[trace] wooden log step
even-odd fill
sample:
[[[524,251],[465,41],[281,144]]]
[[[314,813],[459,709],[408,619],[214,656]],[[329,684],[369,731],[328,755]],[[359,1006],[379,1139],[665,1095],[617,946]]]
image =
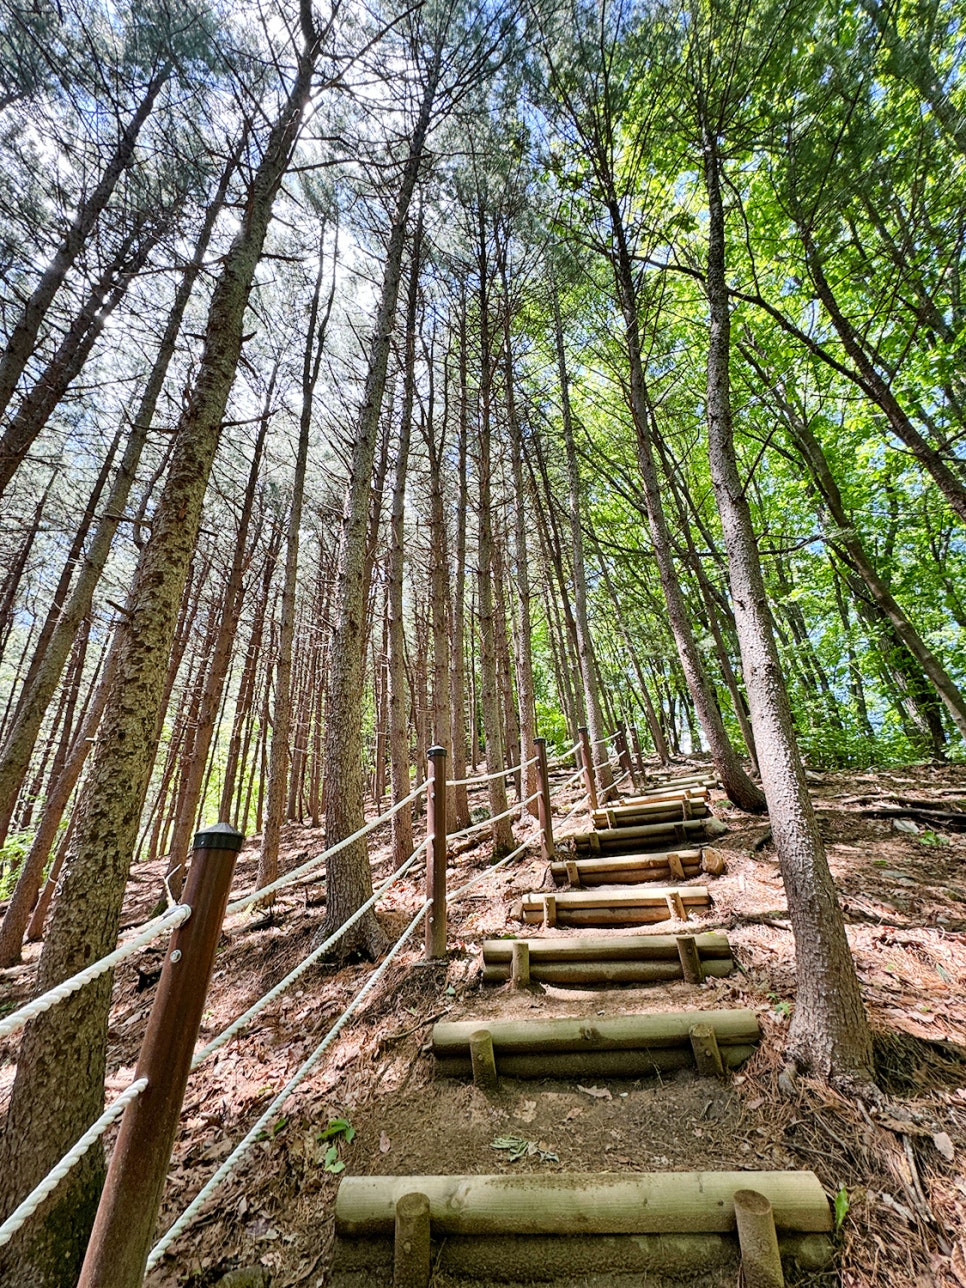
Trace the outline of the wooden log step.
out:
[[[431,1232],[437,1236],[490,1235],[567,1235],[732,1234],[736,1227],[734,1192],[750,1188],[765,1196],[771,1204],[777,1230],[807,1234],[826,1234],[833,1228],[829,1204],[819,1179],[811,1172],[709,1171],[623,1174],[596,1173],[424,1176],[372,1176],[344,1177],[339,1185],[335,1212],[337,1233],[344,1237],[389,1235],[395,1230],[397,1201],[406,1194],[421,1193],[429,1199]]]
[[[735,968],[727,937],[717,932],[696,936],[627,936],[483,941],[483,982],[496,984],[515,979],[514,962],[518,955],[524,955],[527,961],[526,982],[604,985],[623,983],[647,983],[680,979],[699,984],[707,976],[725,977]]]
[[[614,829],[651,824],[707,818],[711,812],[706,802],[685,798],[677,801],[658,801],[651,803],[630,805],[626,803],[613,807],[606,807],[592,811],[592,820],[596,829]]]
[[[508,1288],[533,1288],[533,1284],[612,1282],[615,1274],[632,1283],[693,1282],[705,1275],[730,1273],[737,1283],[739,1244],[734,1234],[706,1233],[627,1235],[505,1235],[443,1236],[433,1245],[432,1264],[436,1273],[467,1283]],[[393,1282],[394,1242],[390,1235],[366,1235],[356,1239],[336,1238],[332,1266],[325,1282],[332,1288],[364,1288]],[[834,1261],[833,1240],[827,1234],[783,1231],[778,1234],[780,1254],[800,1271],[826,1271]]]
[[[726,868],[724,851],[709,847],[640,854],[609,854],[598,859],[581,858],[551,863],[551,873],[556,885],[570,884],[574,888],[597,886],[608,884],[633,884],[653,880],[680,880],[698,875],[702,871],[712,875],[720,875]]]
[[[710,1026],[720,1047],[754,1045],[759,1039],[760,1032],[756,1013],[749,1008],[720,1010],[667,1012],[654,1012],[608,1017],[543,1019],[539,1020],[473,1020],[436,1022],[431,1033],[434,1056],[469,1055],[471,1036],[484,1031],[490,1034],[497,1058],[514,1053],[539,1053],[629,1051],[675,1047],[690,1048],[690,1030],[696,1025]]]
[[[682,820],[596,830],[582,833],[575,833],[572,838],[578,857],[591,857],[614,851],[626,851],[630,849],[646,849],[667,844],[678,847],[687,846],[722,835],[728,829],[712,816],[706,819]]]
[[[684,789],[689,788],[699,789],[703,788],[710,789],[718,786],[718,779],[713,773],[699,773],[670,777],[662,777],[650,780],[639,794],[648,795],[663,791]]]
[[[578,890],[561,892],[554,895],[528,894],[513,905],[512,915],[531,924],[544,922],[548,925],[594,926],[648,924],[687,915],[689,908],[709,907],[711,902],[706,886],[663,887],[646,886],[629,890],[602,887],[592,892]]]
[[[614,961],[678,961],[677,937],[672,935],[649,934],[632,936],[592,936],[527,939],[531,963],[552,961],[575,962]],[[726,934],[716,931],[693,935],[701,961],[730,959],[733,954]],[[484,963],[510,963],[513,946],[519,939],[497,939],[482,941]]]
[[[692,1048],[672,1047],[639,1050],[500,1054],[496,1059],[497,1075],[520,1079],[563,1079],[572,1080],[627,1079],[634,1080],[653,1077],[682,1069],[699,1069]],[[436,1067],[440,1076],[460,1079],[472,1076],[480,1087],[488,1089],[494,1084],[478,1082],[470,1058],[466,1056],[450,1055],[437,1058]],[[754,1054],[755,1048],[751,1043],[719,1048],[723,1068],[730,1071],[740,1068]]]

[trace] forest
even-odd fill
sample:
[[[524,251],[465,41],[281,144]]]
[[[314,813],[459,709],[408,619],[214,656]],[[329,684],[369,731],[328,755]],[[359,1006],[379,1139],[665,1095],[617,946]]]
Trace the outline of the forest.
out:
[[[700,763],[712,771],[738,827],[771,828],[799,972],[786,1056],[801,1073],[847,1097],[881,1098],[866,1011],[810,788],[910,766],[955,778],[966,740],[966,382],[963,375],[966,161],[963,8],[951,0],[442,0],[5,0],[0,24],[0,984],[26,962],[38,996],[114,951],[140,881],[144,923],[181,899],[196,832],[222,821],[243,834],[254,889],[272,886],[316,848],[335,847],[313,933],[340,936],[334,962],[379,962],[391,939],[372,907],[374,854],[360,830],[392,806],[391,868],[430,845],[420,794],[432,748],[446,748],[448,830],[485,824],[488,862],[518,851],[512,815],[537,814],[539,737],[551,758],[571,755],[584,728],[602,797],[613,791],[606,739],[626,730],[627,752],[657,775]],[[0,1216],[6,1217],[104,1109],[111,972],[31,1020],[4,1059]],[[74,1168],[39,1236],[0,1247],[3,1283],[74,1284],[105,1171],[99,1147]],[[245,914],[272,919],[271,892]]]

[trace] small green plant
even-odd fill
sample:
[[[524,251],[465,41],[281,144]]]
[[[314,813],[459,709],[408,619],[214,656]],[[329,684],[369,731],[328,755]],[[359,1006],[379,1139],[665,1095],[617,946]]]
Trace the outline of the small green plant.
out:
[[[950,845],[949,837],[925,829],[917,838],[920,843],[929,846],[940,847]]]
[[[837,1192],[834,1200],[835,1222],[835,1231],[838,1233],[849,1211],[849,1198],[847,1189],[843,1184]]]
[[[339,1156],[341,1143],[349,1144],[354,1139],[356,1132],[350,1121],[345,1118],[332,1118],[325,1129],[317,1136],[317,1141],[321,1143],[330,1142],[326,1150],[323,1161],[323,1170],[336,1176],[345,1169],[345,1164]]]

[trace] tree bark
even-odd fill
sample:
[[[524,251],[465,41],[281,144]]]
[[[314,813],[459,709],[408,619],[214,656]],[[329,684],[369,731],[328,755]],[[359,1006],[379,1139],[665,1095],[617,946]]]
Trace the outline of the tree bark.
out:
[[[730,309],[725,271],[725,219],[717,138],[703,119],[704,178],[709,199],[709,237],[707,283],[710,323],[706,402],[711,472],[728,558],[731,588],[746,683],[772,829],[786,893],[796,949],[797,997],[790,1038],[791,1048],[802,1065],[820,1077],[869,1082],[873,1077],[872,1043],[855,968],[794,735],[792,716],[771,623],[750,510],[737,466],[731,412],[730,383]]]
[[[114,682],[106,706],[94,760],[78,812],[75,840],[39,967],[38,989],[45,990],[111,950],[116,943],[122,899],[153,759],[158,713],[181,598],[200,523],[203,498],[242,344],[244,316],[278,188],[289,163],[310,93],[320,42],[316,33],[305,33],[292,85],[252,179],[238,233],[226,254],[212,296],[196,378],[176,431],[171,465],[138,568]],[[11,1210],[98,1115],[103,1104],[107,1025],[112,979],[108,974],[31,1023],[25,1031],[0,1152],[0,1209]],[[0,1255],[1,1276],[10,1288],[63,1288],[74,1283],[103,1173],[103,1156],[95,1148]]]

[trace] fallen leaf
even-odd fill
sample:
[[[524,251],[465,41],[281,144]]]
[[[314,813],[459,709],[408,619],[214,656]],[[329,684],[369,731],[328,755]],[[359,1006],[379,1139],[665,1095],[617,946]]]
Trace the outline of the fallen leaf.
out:
[[[747,1103],[746,1108],[751,1111],[759,1109],[764,1103],[764,1097],[759,1097]]]
[[[935,1147],[947,1161],[952,1162],[955,1156],[955,1150],[950,1136],[945,1132],[937,1132],[932,1137]]]
[[[380,1152],[384,1154],[389,1152],[391,1148],[391,1142],[390,1138],[385,1131],[380,1132],[379,1147]]]
[[[583,1113],[583,1109],[580,1107],[574,1107],[565,1115],[565,1121],[569,1121],[578,1117]]]
[[[608,1089],[600,1087],[593,1087],[589,1088],[578,1084],[577,1090],[582,1093],[596,1099],[612,1099],[612,1093]]]
[[[512,1116],[517,1119],[524,1122],[531,1122],[535,1116],[536,1112],[536,1101],[528,1100],[523,1102],[521,1110]]]

